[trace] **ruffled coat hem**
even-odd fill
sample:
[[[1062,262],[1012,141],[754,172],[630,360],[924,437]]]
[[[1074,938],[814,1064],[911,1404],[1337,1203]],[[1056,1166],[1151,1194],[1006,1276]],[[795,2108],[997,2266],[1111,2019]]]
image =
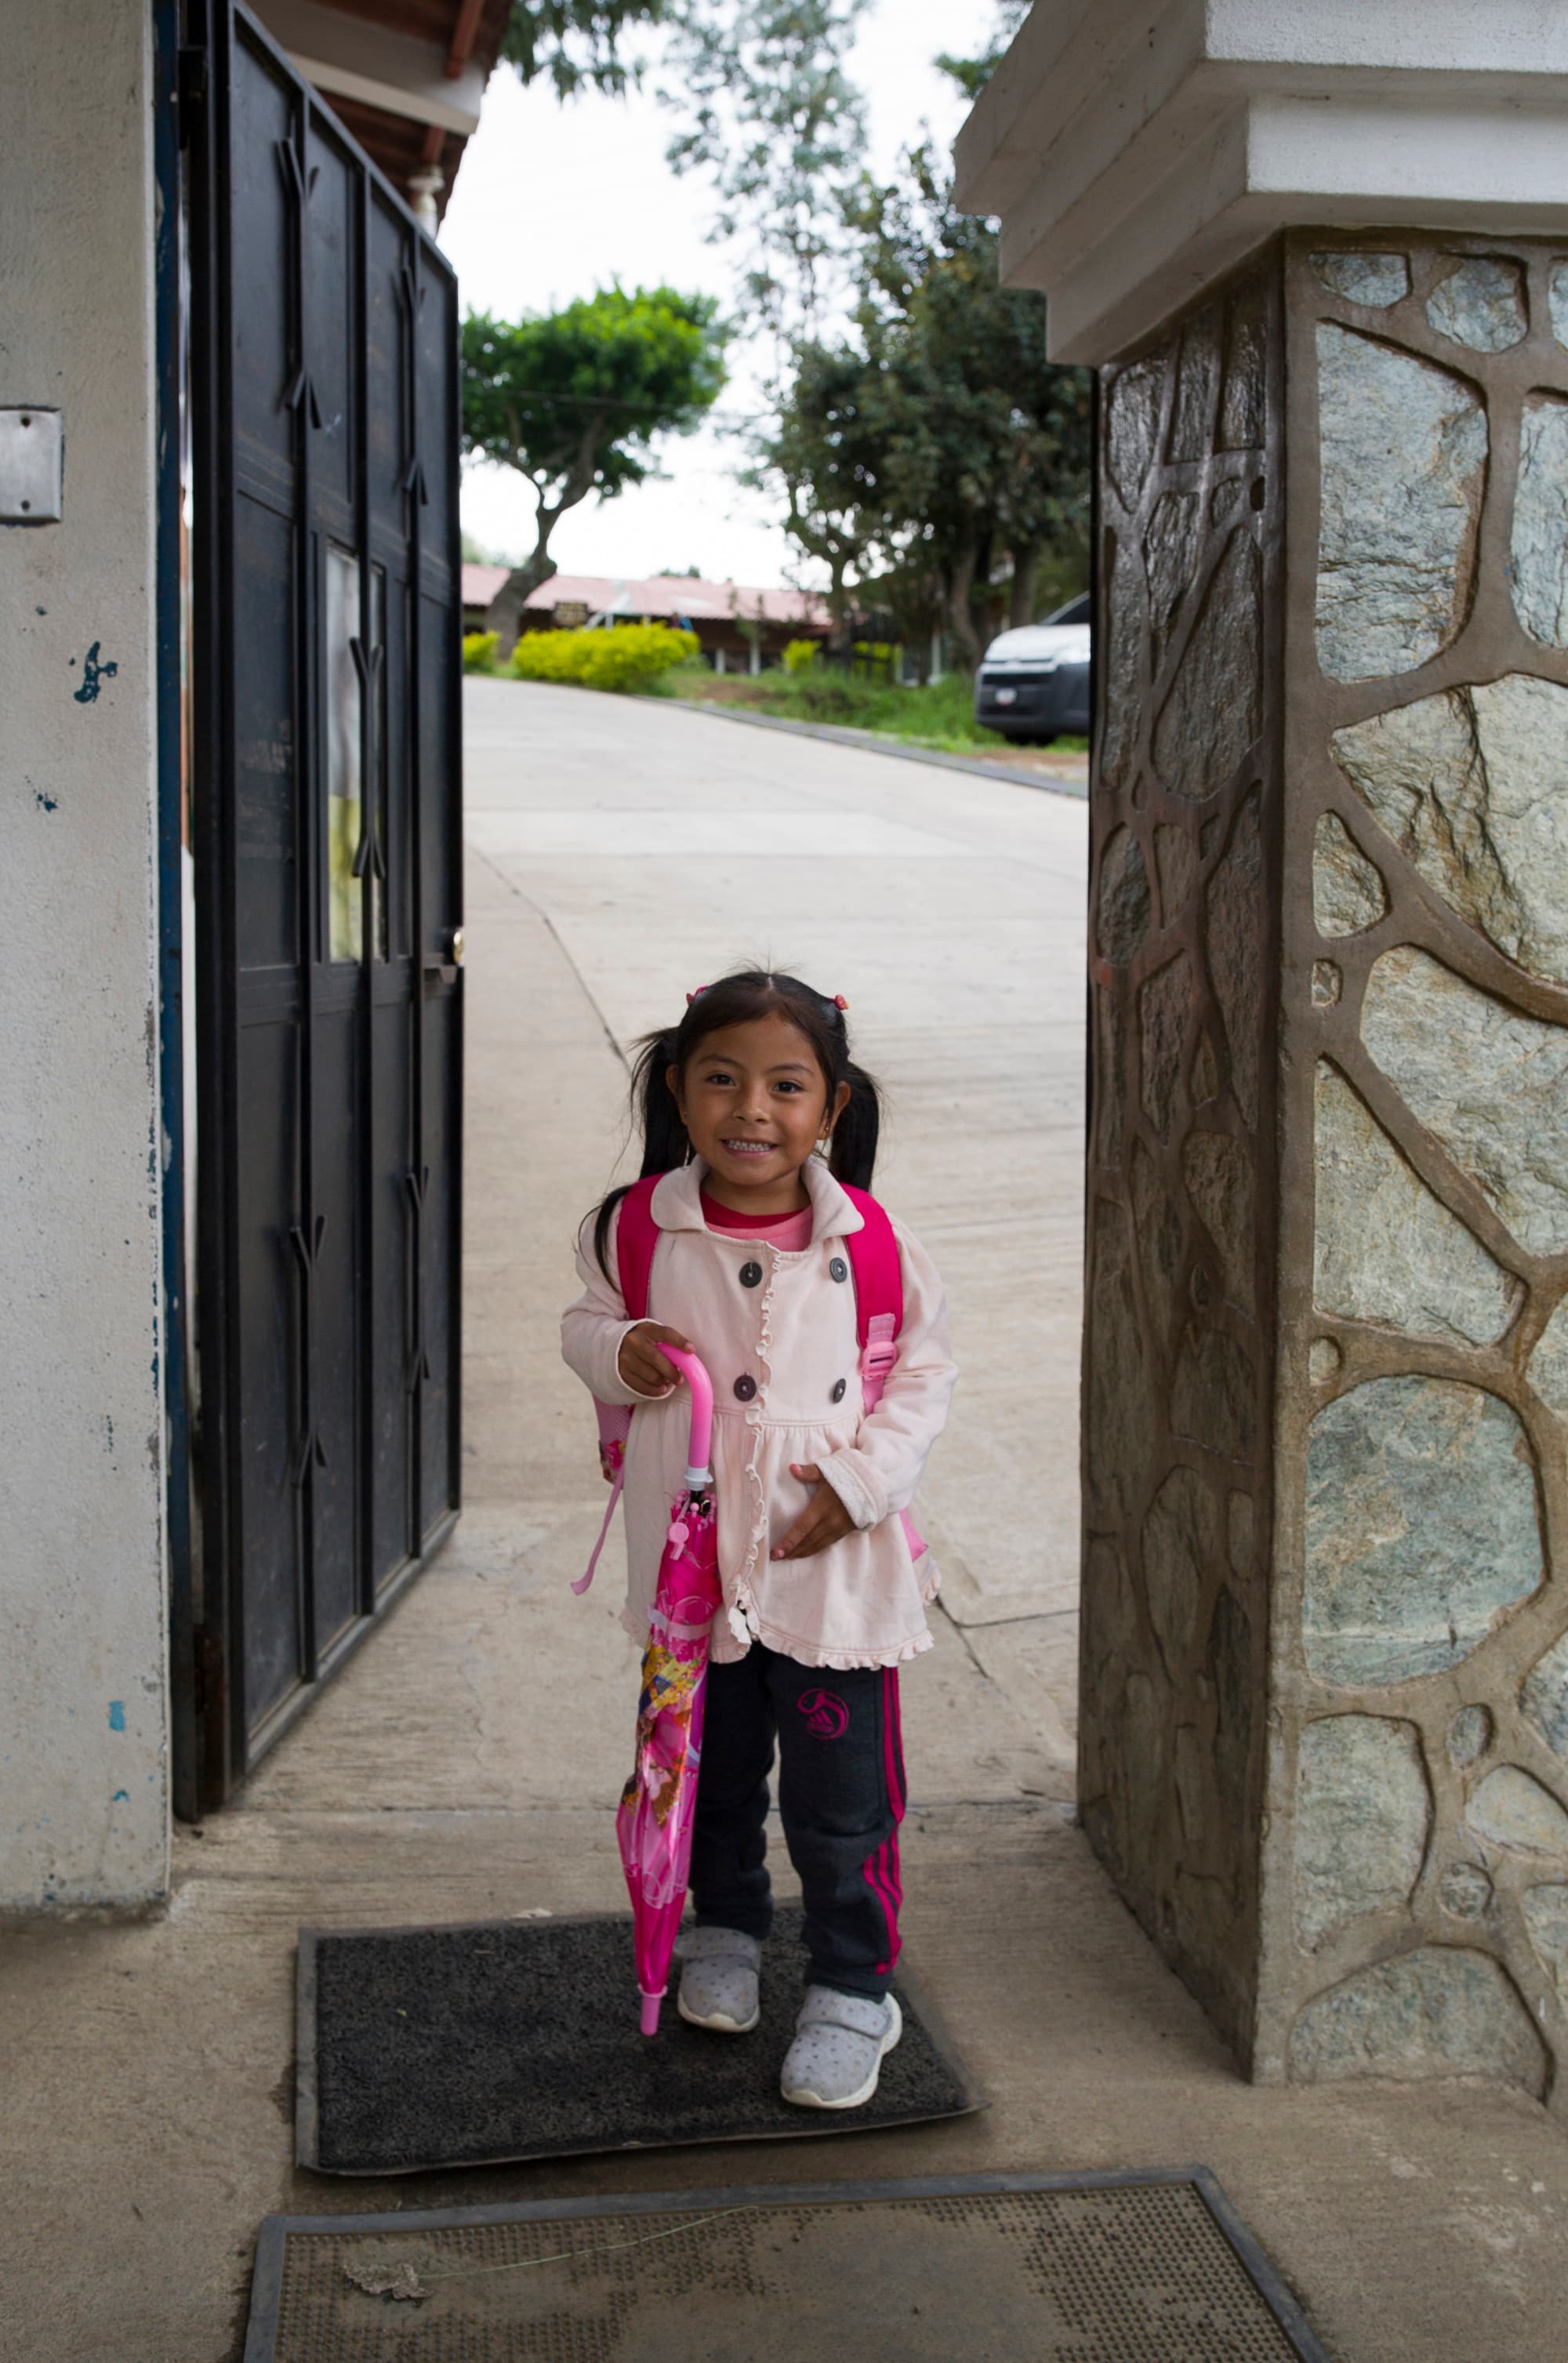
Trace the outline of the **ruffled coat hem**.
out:
[[[935,1646],[929,1628],[876,1653],[834,1652],[792,1635],[769,1623],[760,1621],[751,1628],[752,1637],[765,1647],[801,1664],[826,1670],[843,1671],[895,1666],[909,1662]],[[635,1639],[645,1644],[649,1636],[645,1619],[640,1625],[629,1607],[621,1613],[620,1625]],[[715,1655],[713,1663],[738,1662],[738,1659],[721,1659]],[[935,1585],[925,1599],[934,1597]]]

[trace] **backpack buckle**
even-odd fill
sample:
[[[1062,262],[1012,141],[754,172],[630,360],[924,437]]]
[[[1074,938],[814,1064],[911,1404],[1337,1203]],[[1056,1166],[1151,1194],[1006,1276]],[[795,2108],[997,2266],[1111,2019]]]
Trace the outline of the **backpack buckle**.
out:
[[[860,1364],[863,1405],[867,1411],[874,1409],[882,1395],[886,1380],[896,1364],[898,1353],[895,1324],[891,1315],[880,1314],[872,1316],[868,1324],[866,1342],[862,1349]]]

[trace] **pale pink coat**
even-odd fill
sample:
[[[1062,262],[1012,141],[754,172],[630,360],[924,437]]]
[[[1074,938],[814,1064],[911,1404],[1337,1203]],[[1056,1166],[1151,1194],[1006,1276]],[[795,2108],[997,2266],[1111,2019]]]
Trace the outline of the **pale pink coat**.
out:
[[[929,1258],[907,1231],[895,1224],[906,1301],[896,1363],[875,1411],[862,1413],[852,1281],[836,1281],[829,1270],[843,1238],[862,1227],[862,1217],[824,1166],[814,1159],[804,1170],[815,1215],[810,1246],[792,1254],[740,1233],[710,1231],[701,1215],[699,1159],[659,1181],[651,1204],[661,1233],[651,1271],[649,1315],[685,1333],[713,1376],[716,1404],[714,1459],[721,1575],[730,1614],[715,1622],[712,1655],[720,1663],[743,1657],[752,1637],[802,1663],[839,1669],[896,1664],[932,1646],[924,1611],[940,1581],[929,1552],[914,1563],[897,1512],[910,1505],[930,1447],[943,1427],[955,1379],[943,1290]],[[661,1403],[639,1399],[618,1377],[617,1357],[629,1323],[622,1295],[594,1258],[589,1224],[576,1257],[584,1292],[562,1316],[563,1357],[598,1399],[608,1403],[639,1403],[627,1448],[625,1492],[628,1584],[623,1624],[638,1639],[644,1638],[670,1511],[684,1469],[691,1399],[684,1387]],[[856,1531],[812,1558],[774,1562],[770,1557],[812,1491],[790,1475],[790,1462],[817,1462],[854,1520]],[[745,1287],[739,1275],[747,1264],[762,1265],[762,1284]],[[755,1392],[737,1397],[736,1380],[754,1380]],[[613,1229],[606,1260],[617,1270]]]

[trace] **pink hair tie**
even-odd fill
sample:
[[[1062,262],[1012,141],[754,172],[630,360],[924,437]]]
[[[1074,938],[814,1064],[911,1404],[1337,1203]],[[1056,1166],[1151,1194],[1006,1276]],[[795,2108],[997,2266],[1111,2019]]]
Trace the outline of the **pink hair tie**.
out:
[[[685,997],[687,1006],[692,1005],[698,997],[708,990],[708,986],[705,984],[687,993]]]
[[[834,996],[834,1005],[842,1013],[847,1011],[850,1004],[844,995],[839,994]]]

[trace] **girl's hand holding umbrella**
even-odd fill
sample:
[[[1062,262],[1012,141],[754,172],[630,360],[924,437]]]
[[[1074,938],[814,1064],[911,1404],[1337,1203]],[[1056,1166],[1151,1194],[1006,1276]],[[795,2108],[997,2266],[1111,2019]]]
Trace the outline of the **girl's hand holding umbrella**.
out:
[[[618,1373],[624,1383],[644,1398],[662,1399],[671,1395],[682,1381],[659,1348],[666,1344],[690,1355],[695,1350],[683,1333],[666,1324],[650,1320],[639,1323],[622,1337],[617,1359]]]

